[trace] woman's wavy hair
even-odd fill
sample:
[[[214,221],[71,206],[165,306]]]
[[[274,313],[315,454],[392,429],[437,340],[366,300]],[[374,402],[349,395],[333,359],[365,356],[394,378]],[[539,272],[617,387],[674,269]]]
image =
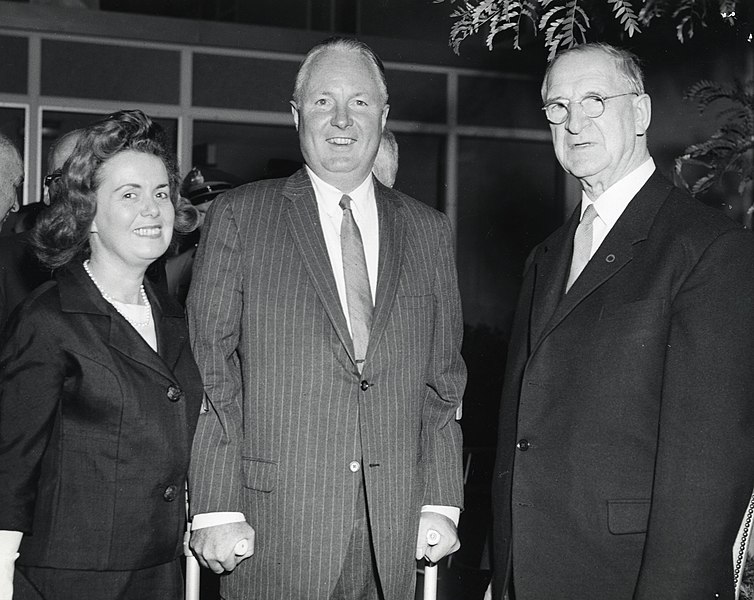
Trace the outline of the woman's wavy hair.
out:
[[[97,205],[97,191],[101,183],[100,174],[102,165],[121,152],[129,150],[154,155],[162,161],[168,174],[171,201],[175,209],[174,231],[185,234],[196,228],[198,220],[197,210],[179,195],[180,180],[175,156],[168,149],[162,127],[139,110],[125,110],[114,113],[84,129],[71,155],[66,161],[59,176],[50,185],[51,204],[39,217],[32,233],[32,242],[36,254],[42,263],[52,269],[63,266],[76,259],[85,259],[90,255],[89,236]]]

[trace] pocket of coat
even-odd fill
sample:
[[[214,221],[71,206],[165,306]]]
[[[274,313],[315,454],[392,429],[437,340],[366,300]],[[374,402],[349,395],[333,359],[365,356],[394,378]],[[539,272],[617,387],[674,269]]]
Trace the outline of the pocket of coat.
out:
[[[425,309],[434,299],[433,295],[430,294],[426,295],[401,295],[396,297],[400,307],[411,309]]]
[[[262,460],[243,458],[242,463],[244,479],[244,484],[246,488],[264,492],[271,492],[275,487],[278,477],[278,464],[274,462]]]
[[[665,299],[651,299],[644,300],[622,304],[614,305],[607,305],[603,306],[599,316],[599,320],[603,321],[619,319],[637,319],[654,318],[662,315],[665,311]]]
[[[650,502],[647,500],[607,500],[608,516],[608,528],[610,532],[615,535],[646,533],[650,508]]]

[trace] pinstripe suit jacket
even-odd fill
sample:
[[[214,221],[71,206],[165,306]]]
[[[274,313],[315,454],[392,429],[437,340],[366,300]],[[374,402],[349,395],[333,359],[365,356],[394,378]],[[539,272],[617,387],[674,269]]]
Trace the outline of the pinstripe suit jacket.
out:
[[[225,598],[296,599],[328,598],[340,572],[350,534],[361,473],[349,470],[350,461],[362,461],[379,575],[387,600],[413,598],[414,552],[420,507],[425,504],[462,506],[461,431],[454,417],[465,385],[465,367],[460,356],[462,324],[450,226],[444,215],[376,182],[380,244],[377,291],[372,330],[362,376],[355,367],[352,343],[338,296],[320,224],[313,188],[304,169],[289,178],[259,182],[235,189],[214,202],[203,233],[188,303],[193,348],[202,372],[210,410],[200,417],[190,472],[193,514],[216,511],[242,511],[256,532],[256,553],[222,581]]]

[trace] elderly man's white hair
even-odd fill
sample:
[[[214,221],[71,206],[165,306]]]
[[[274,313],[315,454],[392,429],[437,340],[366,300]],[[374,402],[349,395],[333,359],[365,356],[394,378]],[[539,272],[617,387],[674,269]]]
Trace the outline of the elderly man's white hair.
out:
[[[18,150],[12,141],[5,134],[0,133],[0,224],[5,221],[8,215],[14,208],[18,208],[16,204],[17,200],[17,194],[16,190],[23,182],[24,171],[22,158]]]

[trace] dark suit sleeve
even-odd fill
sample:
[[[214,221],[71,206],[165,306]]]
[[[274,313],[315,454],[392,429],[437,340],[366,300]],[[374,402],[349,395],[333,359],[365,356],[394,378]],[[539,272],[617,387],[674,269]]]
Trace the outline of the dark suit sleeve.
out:
[[[657,456],[651,508],[644,554],[635,599],[654,600],[658,598],[733,598],[732,546],[754,482],[754,237],[742,230],[729,230],[710,244],[679,289],[673,301],[662,388]]]
[[[0,340],[0,483],[0,529],[31,532],[42,458],[51,436],[63,390],[65,368],[61,348],[51,331],[57,321],[53,314],[42,317],[24,310],[16,312]]]
[[[240,334],[242,268],[238,232],[231,205],[218,198],[210,211],[202,233],[187,304],[192,348],[202,377],[209,409],[200,415],[193,446],[189,480],[192,514],[220,511],[240,511],[240,479],[243,412],[242,379],[237,348]]]
[[[461,306],[454,252],[454,239],[448,219],[443,214],[434,266],[435,277],[434,290],[434,332],[428,372],[427,390],[422,417],[422,456],[427,484],[423,504],[463,507],[463,484],[461,474],[462,435],[460,425],[456,419],[456,413],[461,404],[466,381],[466,369],[460,353],[463,330]]]

